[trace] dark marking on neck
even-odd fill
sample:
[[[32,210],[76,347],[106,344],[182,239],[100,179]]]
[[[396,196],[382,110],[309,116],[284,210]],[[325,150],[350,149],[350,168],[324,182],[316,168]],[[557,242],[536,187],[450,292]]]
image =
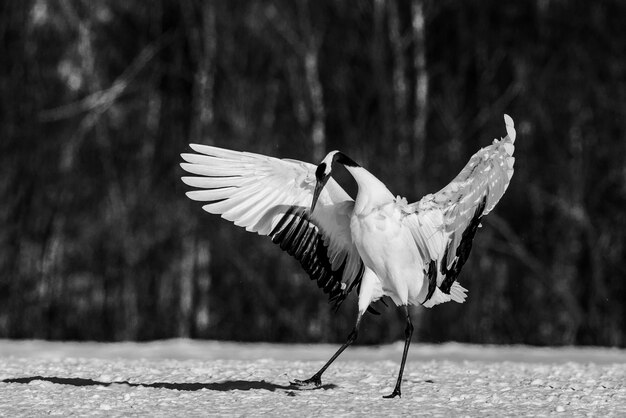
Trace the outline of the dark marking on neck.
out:
[[[326,167],[326,163],[323,162],[319,164],[315,172],[315,174],[317,181],[322,181],[325,176]]]
[[[344,166],[351,167],[360,167],[360,165],[350,158],[344,154],[340,152],[337,152],[334,157],[334,161],[335,161],[344,165]]]

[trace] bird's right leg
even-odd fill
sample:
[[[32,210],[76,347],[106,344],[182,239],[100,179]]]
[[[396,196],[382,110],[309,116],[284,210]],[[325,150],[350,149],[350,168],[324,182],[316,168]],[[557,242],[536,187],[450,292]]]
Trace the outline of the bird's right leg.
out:
[[[321,378],[322,375],[325,371],[345,349],[353,343],[357,338],[360,324],[363,314],[359,312],[355,325],[348,337],[346,343],[343,344],[332,357],[328,360],[324,366],[309,379],[303,380],[295,379],[291,384],[299,386],[307,386],[314,385],[318,387],[322,385]]]

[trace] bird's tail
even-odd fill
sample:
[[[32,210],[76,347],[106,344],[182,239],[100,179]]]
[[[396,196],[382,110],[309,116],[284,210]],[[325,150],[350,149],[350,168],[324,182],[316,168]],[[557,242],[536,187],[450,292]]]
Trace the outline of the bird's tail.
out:
[[[446,294],[437,287],[434,292],[431,298],[422,305],[425,307],[430,308],[438,304],[447,302],[451,300],[458,303],[462,303],[466,300],[467,294],[467,289],[463,288],[458,282],[454,282],[450,289],[450,293]]]

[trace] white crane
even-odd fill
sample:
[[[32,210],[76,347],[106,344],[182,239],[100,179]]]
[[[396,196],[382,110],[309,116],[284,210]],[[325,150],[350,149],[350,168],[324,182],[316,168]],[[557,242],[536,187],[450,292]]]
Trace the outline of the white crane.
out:
[[[395,388],[387,398],[401,396],[401,381],[413,330],[408,306],[420,304],[428,308],[447,301],[464,302],[467,292],[456,280],[469,254],[474,236],[483,216],[490,212],[505,192],[513,173],[515,132],[513,120],[505,114],[507,136],[478,151],[451,183],[436,193],[424,196],[420,201],[410,204],[403,198],[394,196],[380,180],[341,152],[331,151],[318,166],[295,160],[284,159],[196,144],[189,145],[196,153],[180,154],[186,162],[180,166],[193,176],[181,178],[187,185],[200,189],[186,193],[193,200],[207,202],[202,208],[210,213],[218,214],[251,232],[267,235],[284,250],[296,258],[309,275],[338,307],[353,288],[358,288],[358,312],[355,325],[347,340],[323,367],[309,379],[292,383],[301,386],[321,386],[321,375],[343,351],[356,340],[362,317],[372,303],[384,296],[390,297],[395,304],[404,308],[406,315],[405,343],[400,369]],[[343,164],[359,186],[356,200],[352,199],[331,176],[334,164]]]

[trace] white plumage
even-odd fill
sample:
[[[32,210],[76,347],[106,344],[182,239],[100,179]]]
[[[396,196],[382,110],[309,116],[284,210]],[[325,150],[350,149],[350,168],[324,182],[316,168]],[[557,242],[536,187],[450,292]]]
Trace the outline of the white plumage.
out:
[[[187,185],[200,189],[186,193],[191,199],[207,203],[202,208],[210,213],[218,214],[251,232],[270,236],[274,242],[299,260],[303,267],[338,307],[356,285],[359,285],[357,323],[347,341],[320,371],[306,381],[295,381],[299,385],[321,385],[321,375],[340,353],[356,339],[362,316],[370,308],[370,304],[384,296],[390,297],[396,305],[405,307],[407,321],[405,348],[396,387],[390,397],[399,396],[403,370],[413,328],[406,306],[418,304],[429,307],[448,301],[463,302],[467,292],[456,280],[469,254],[473,238],[482,217],[492,210],[507,188],[513,173],[515,132],[513,120],[505,114],[507,136],[482,149],[474,155],[455,179],[437,193],[424,196],[420,201],[410,204],[404,198],[396,197],[373,175],[339,151],[331,151],[318,166],[303,162],[223,149],[210,146],[191,144],[195,154],[182,154],[182,168],[195,176],[181,178]],[[355,179],[358,186],[356,200],[352,199],[331,176],[333,164],[343,164]]]

